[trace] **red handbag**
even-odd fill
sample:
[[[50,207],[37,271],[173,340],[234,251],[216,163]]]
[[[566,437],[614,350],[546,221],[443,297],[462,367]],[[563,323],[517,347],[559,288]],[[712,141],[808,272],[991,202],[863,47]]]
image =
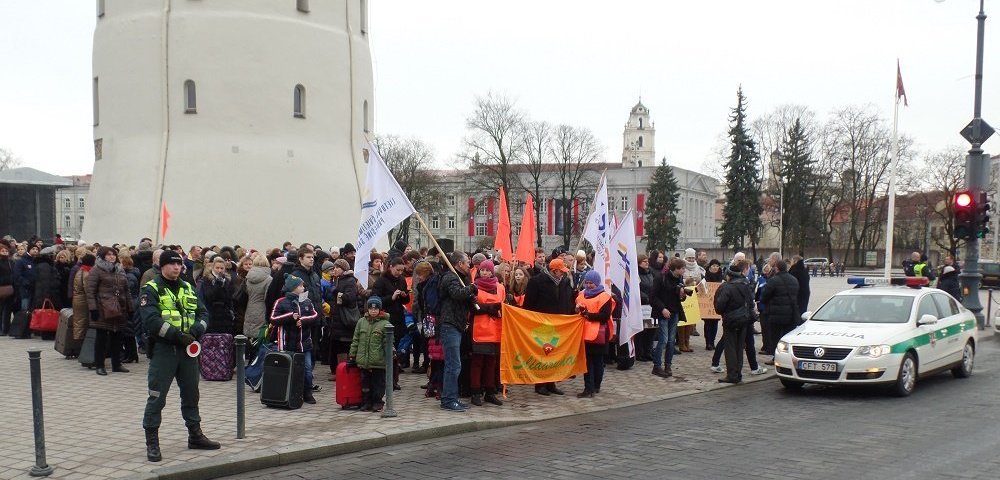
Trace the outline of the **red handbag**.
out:
[[[58,310],[55,310],[53,305],[49,299],[46,298],[41,309],[37,309],[32,312],[30,324],[30,330],[38,332],[56,332],[58,328],[59,318],[60,315]]]

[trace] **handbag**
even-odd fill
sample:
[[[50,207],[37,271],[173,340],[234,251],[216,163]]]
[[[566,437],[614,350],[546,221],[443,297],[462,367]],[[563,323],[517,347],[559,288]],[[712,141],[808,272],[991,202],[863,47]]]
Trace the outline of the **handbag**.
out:
[[[54,309],[52,302],[48,299],[44,299],[42,308],[34,310],[31,315],[30,328],[32,331],[43,332],[56,332],[58,328],[60,312]]]
[[[13,296],[14,291],[12,285],[2,285],[0,288],[0,301]]]

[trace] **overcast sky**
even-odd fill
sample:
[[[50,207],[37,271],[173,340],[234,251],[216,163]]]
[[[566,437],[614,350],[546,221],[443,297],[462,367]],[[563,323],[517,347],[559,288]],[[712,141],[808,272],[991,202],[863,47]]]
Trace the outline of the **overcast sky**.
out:
[[[640,93],[655,122],[657,159],[666,156],[671,164],[699,171],[713,157],[740,84],[748,98],[751,118],[788,103],[808,105],[822,117],[839,106],[871,103],[891,122],[897,57],[900,61],[910,106],[900,111],[900,131],[915,138],[919,148],[930,150],[966,144],[957,133],[972,117],[977,0],[880,0],[552,1],[511,0],[504,2],[371,0],[371,27],[376,79],[376,132],[418,137],[432,145],[441,164],[449,164],[459,149],[474,98],[492,90],[510,95],[532,118],[590,128],[604,144],[607,161],[620,161],[623,126]],[[0,31],[0,147],[10,148],[29,166],[59,174],[89,174],[93,164],[90,87],[94,2],[89,0],[3,0]],[[986,54],[983,117],[1000,129],[1000,0],[987,0]],[[995,155],[1000,141],[995,138],[984,146]]]

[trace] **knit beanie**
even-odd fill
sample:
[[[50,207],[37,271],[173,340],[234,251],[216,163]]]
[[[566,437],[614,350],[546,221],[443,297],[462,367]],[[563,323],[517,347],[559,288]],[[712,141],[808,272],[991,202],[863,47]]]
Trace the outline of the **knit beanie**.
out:
[[[481,262],[480,262],[477,267],[476,266],[477,270],[487,270],[495,273],[495,267],[494,263],[490,260],[485,260]]]
[[[382,302],[380,298],[376,296],[372,296],[367,300],[366,305],[366,310],[371,307],[374,306],[382,310]]]
[[[333,266],[341,268],[344,272],[351,270],[350,265],[348,261],[344,259],[338,259],[332,263],[335,265]]]
[[[334,262],[328,260],[324,262],[323,262],[321,271],[325,272],[331,270],[336,266]]]
[[[287,294],[287,292],[291,292],[300,285],[304,283],[302,279],[294,275],[289,274],[285,274],[284,290]]]
[[[597,285],[601,285],[602,283],[601,275],[595,270],[589,270],[584,276],[584,282],[591,282]]]

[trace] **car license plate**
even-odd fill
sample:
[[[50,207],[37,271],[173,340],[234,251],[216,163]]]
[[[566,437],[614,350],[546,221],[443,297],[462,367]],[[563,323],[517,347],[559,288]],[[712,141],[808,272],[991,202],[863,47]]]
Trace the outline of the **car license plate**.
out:
[[[798,361],[798,369],[801,370],[815,371],[826,372],[838,372],[838,366],[836,363],[803,361]]]

